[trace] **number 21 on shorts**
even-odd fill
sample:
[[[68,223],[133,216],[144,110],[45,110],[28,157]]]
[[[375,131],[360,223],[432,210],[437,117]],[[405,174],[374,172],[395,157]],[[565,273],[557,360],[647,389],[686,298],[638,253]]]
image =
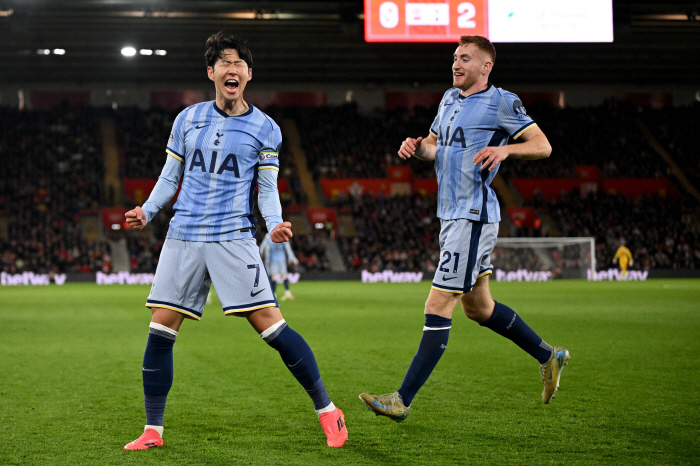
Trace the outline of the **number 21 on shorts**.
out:
[[[442,256],[444,259],[440,264],[439,271],[445,273],[457,273],[458,269],[459,261],[460,257],[460,253],[456,252],[452,253],[448,251],[443,251]],[[453,267],[452,271],[448,268],[450,263],[454,259],[453,263]]]

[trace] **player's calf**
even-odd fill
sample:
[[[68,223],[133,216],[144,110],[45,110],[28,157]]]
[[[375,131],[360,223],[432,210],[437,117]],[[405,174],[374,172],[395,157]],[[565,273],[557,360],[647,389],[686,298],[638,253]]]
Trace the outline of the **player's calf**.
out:
[[[284,363],[304,389],[312,400],[317,415],[327,437],[327,445],[334,447],[341,447],[347,438],[347,430],[345,426],[343,413],[333,405],[329,397],[322,379],[312,350],[303,338],[288,326],[283,319],[261,332],[260,336],[266,343],[278,351]]]

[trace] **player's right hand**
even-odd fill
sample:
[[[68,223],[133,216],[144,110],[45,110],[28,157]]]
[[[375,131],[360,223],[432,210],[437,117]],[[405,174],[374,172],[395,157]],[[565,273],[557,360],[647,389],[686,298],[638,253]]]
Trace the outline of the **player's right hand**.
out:
[[[126,212],[125,217],[128,224],[134,229],[139,230],[145,227],[147,223],[147,219],[145,214],[139,205],[132,210]]]
[[[403,141],[398,153],[398,155],[403,159],[408,159],[416,154],[416,151],[420,150],[423,137],[420,137],[416,139],[410,137]]]
[[[290,222],[282,222],[275,227],[270,233],[270,237],[274,243],[282,243],[287,241],[293,237],[293,234],[291,229],[292,225]]]

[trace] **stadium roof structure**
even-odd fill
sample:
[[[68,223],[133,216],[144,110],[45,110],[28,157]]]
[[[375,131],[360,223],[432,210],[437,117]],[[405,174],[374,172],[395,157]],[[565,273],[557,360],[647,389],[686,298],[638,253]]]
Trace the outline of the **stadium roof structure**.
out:
[[[206,81],[203,54],[206,38],[223,27],[248,39],[254,54],[257,83],[362,83],[381,85],[444,84],[454,45],[447,43],[398,44],[384,43],[365,43],[363,32],[363,1],[253,1],[111,0],[0,0],[0,83],[6,85],[40,83],[125,83],[173,85]],[[700,8],[695,1],[651,1],[614,0],[614,42],[590,44],[497,44],[499,59],[493,78],[502,81],[532,84],[573,83],[578,84],[693,85],[700,74]],[[134,57],[125,57],[120,52],[126,45],[135,48]]]

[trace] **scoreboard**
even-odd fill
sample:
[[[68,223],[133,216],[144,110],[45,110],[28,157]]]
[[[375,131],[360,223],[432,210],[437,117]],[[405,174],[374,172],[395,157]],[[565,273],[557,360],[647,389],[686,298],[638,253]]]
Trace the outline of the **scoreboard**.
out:
[[[482,35],[494,42],[613,42],[612,0],[393,0],[365,0],[365,41],[370,42],[458,42],[460,35]]]

